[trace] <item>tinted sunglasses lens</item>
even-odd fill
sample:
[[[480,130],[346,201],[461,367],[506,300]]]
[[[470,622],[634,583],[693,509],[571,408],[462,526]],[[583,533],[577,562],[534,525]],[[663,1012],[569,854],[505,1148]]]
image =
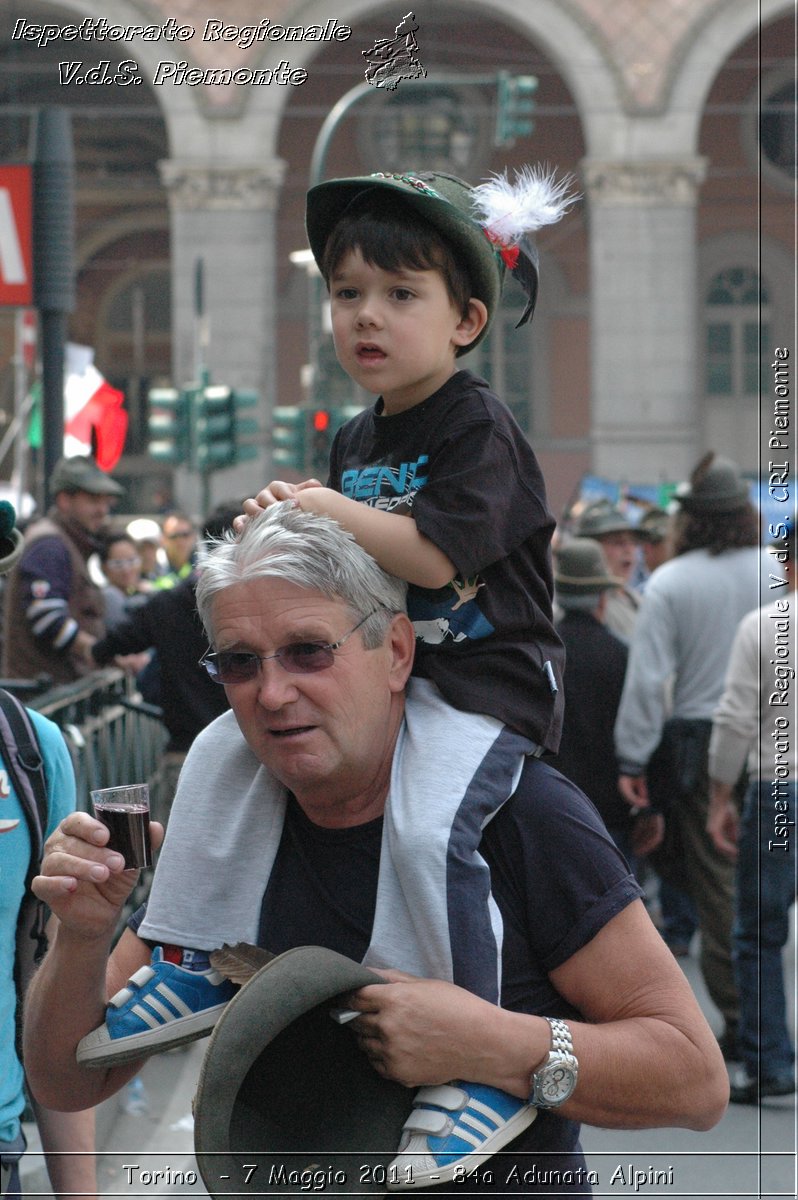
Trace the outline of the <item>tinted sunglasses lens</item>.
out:
[[[209,672],[216,681],[223,684],[229,684],[242,682],[250,680],[256,676],[259,666],[259,660],[257,656],[251,654],[228,652],[221,652],[209,657],[205,660],[210,668]]]
[[[299,674],[312,673],[329,668],[334,662],[334,654],[330,646],[320,643],[296,643],[282,648],[277,655],[282,666],[290,672]]]

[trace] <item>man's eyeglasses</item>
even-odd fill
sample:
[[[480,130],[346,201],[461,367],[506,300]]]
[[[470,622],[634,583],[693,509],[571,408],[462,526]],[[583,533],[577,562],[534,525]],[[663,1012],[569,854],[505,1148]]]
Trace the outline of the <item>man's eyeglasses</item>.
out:
[[[170,533],[166,533],[162,536],[167,540],[187,539],[193,537],[193,532],[190,530],[181,530]]]
[[[364,617],[347,633],[335,643],[315,642],[302,642],[290,643],[272,654],[261,656],[251,652],[233,651],[207,652],[200,661],[212,680],[220,684],[227,685],[249,682],[257,676],[261,663],[275,658],[285,670],[293,674],[311,674],[330,668],[334,663],[334,653],[372,616],[380,609],[375,609]]]

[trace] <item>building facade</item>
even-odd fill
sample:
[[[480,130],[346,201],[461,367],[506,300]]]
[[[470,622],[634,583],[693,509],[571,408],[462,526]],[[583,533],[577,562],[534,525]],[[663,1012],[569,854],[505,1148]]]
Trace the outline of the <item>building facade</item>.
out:
[[[318,283],[294,259],[304,247],[303,198],[313,178],[411,168],[449,170],[473,181],[505,168],[541,161],[573,175],[582,198],[562,223],[540,233],[541,295],[533,326],[514,332],[522,294],[508,283],[502,314],[484,345],[464,362],[487,375],[515,412],[541,459],[554,508],[561,512],[586,472],[635,485],[682,479],[703,450],[715,448],[755,474],[763,461],[760,421],[772,408],[774,348],[794,348],[794,4],[789,0],[538,0],[531,6],[507,0],[420,0],[415,11],[417,58],[427,73],[389,90],[365,84],[366,51],[393,35],[403,13],[358,0],[324,1],[148,0],[9,1],[0,15],[0,161],[23,161],[30,148],[31,113],[43,103],[70,107],[76,156],[77,301],[70,319],[70,340],[93,346],[103,375],[127,393],[132,425],[120,473],[129,477],[136,506],[146,510],[164,488],[185,504],[197,505],[196,482],[187,471],[166,472],[146,456],[146,393],[155,382],[188,382],[204,362],[214,381],[259,390],[264,434],[260,459],[213,477],[215,497],[249,493],[272,474],[268,429],[274,407],[306,403],[365,404],[335,366]],[[500,73],[536,77],[534,128],[506,144],[495,144]],[[111,84],[78,83],[77,76],[107,61],[117,77]],[[86,18],[107,21],[106,39],[72,36]],[[3,362],[11,358],[11,313],[0,309]],[[0,404],[9,410],[9,387],[4,383]]]

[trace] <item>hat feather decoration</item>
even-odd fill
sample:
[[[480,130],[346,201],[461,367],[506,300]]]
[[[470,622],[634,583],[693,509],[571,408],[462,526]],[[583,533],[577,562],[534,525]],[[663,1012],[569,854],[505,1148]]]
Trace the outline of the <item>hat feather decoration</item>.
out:
[[[473,202],[476,216],[490,242],[523,288],[528,298],[527,306],[516,328],[526,323],[534,311],[538,281],[538,254],[528,236],[544,226],[558,222],[581,196],[570,191],[573,181],[572,175],[557,180],[555,172],[539,166],[527,166],[515,170],[512,182],[506,174],[496,174],[473,188]]]

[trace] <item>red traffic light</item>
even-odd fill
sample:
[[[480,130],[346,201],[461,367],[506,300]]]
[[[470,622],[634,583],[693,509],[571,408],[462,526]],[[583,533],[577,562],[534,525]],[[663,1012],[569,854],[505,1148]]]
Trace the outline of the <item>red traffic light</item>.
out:
[[[330,425],[330,415],[328,411],[324,410],[316,410],[313,414],[313,429],[318,432],[323,432],[328,430]]]

